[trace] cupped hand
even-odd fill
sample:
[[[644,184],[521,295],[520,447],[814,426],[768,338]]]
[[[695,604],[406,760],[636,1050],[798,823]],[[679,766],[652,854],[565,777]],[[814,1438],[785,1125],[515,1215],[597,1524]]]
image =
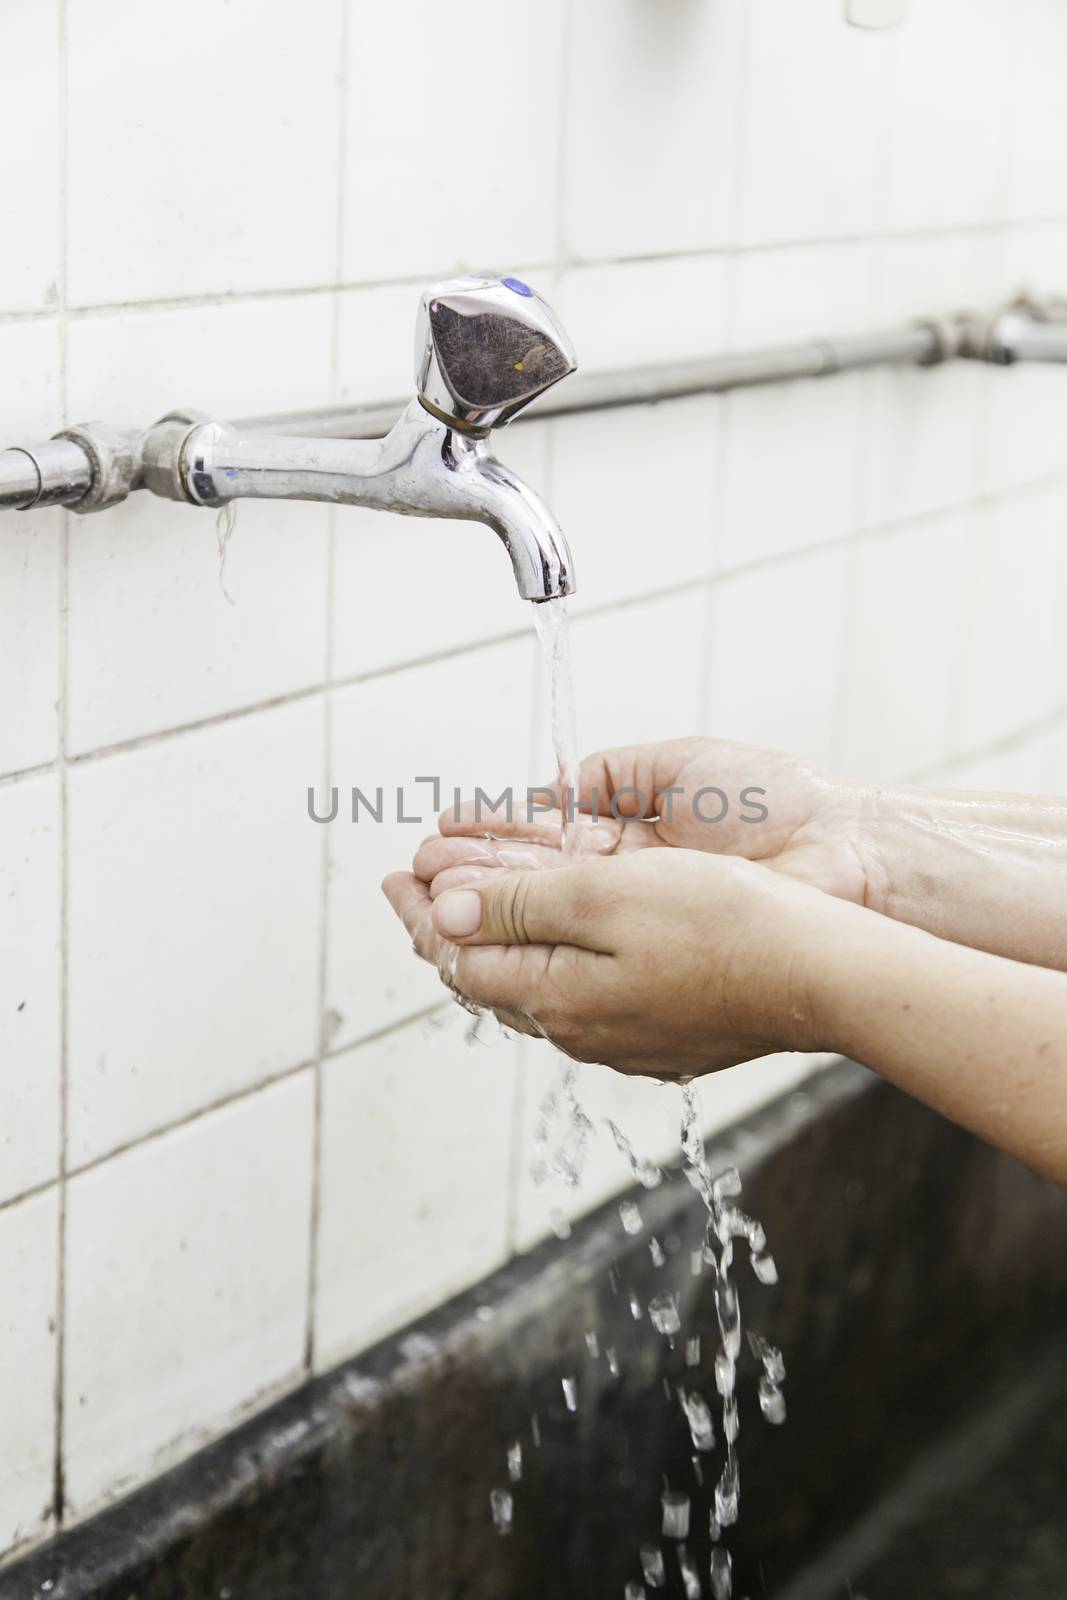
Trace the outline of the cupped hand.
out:
[[[571,863],[555,871],[491,872],[484,880],[432,898],[428,884],[412,873],[393,873],[382,886],[422,956],[435,964],[462,997],[527,1033],[540,1035],[577,1060],[602,1062],[621,1071],[674,1079],[698,1075],[783,1049],[816,1049],[816,1023],[810,965],[822,948],[835,911],[832,899],[747,861],[678,849],[646,850]]]
[[[745,858],[859,905],[876,905],[880,877],[870,829],[871,797],[794,756],[712,738],[691,738],[603,751],[586,758],[580,768],[578,804],[586,813],[576,819],[583,854],[613,855],[666,846]],[[432,886],[434,896],[501,870],[559,867],[560,811],[527,817],[523,805],[516,805],[513,817],[478,815],[471,804],[457,812],[445,811],[439,820],[440,835],[424,843],[413,864],[416,875]],[[562,804],[559,783],[547,786]],[[595,803],[599,820],[588,814]]]

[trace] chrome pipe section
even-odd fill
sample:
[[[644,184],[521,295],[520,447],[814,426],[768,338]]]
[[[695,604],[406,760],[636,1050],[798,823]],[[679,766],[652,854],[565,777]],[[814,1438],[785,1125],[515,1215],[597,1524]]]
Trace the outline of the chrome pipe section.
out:
[[[704,359],[578,375],[563,386],[535,399],[515,420],[536,420],[730,390],[734,388],[821,377],[859,368],[890,364],[930,364],[940,358],[940,342],[933,325],[925,323],[877,334],[818,339],[795,344],[729,353]],[[247,418],[238,424],[240,428],[279,431],[292,435],[355,439],[380,437],[391,425],[405,402],[401,399],[380,404],[318,410],[300,414]]]
[[[511,420],[559,417],[889,365],[932,365],[959,357],[995,363],[1067,361],[1067,309],[1023,298],[991,317],[953,316],[869,335],[850,335],[580,376],[556,387],[576,366],[568,338],[542,299],[517,279],[463,279],[428,292],[420,306],[416,353],[417,403],[404,396],[385,402],[248,418],[228,428],[191,413],[173,413],[142,436],[119,434],[98,423],[86,424],[43,444],[0,451],[0,510],[62,504],[87,513],[117,503],[136,488],[204,505],[242,496],[319,499],[378,506],[413,515],[481,519],[494,528],[509,549],[520,591],[529,598],[546,598],[574,587],[570,556],[555,519],[535,494],[495,460],[486,442],[492,427]],[[373,453],[333,452],[332,442],[376,443]]]
[[[53,439],[34,446],[13,448],[0,452],[0,508],[25,510],[54,505],[71,505],[88,493],[92,483],[92,466],[89,455],[79,444],[67,439]]]
[[[1067,362],[1067,324],[1030,315],[1024,309],[1009,309],[996,318],[990,330],[987,359],[997,364],[1013,365],[1021,361],[1050,363]]]

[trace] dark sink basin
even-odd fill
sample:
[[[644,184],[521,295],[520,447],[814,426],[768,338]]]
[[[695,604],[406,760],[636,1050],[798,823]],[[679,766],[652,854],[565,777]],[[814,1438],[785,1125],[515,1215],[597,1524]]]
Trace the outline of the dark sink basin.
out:
[[[640,1198],[645,1232],[626,1236],[614,1202],[579,1226],[565,1245],[552,1240],[414,1326],[307,1387],[127,1500],[0,1573],[0,1600],[214,1600],[227,1591],[232,1600],[622,1600],[625,1583],[639,1579],[638,1543],[658,1536],[663,1481],[692,1494],[690,1553],[709,1595],[707,1512],[718,1454],[699,1487],[674,1387],[685,1372],[682,1340],[674,1349],[628,1309],[631,1288],[643,1304],[667,1287],[680,1299],[685,1332],[702,1334],[702,1389],[713,1400],[714,1313],[709,1276],[692,1277],[689,1256],[702,1237],[703,1207],[679,1178]],[[712,1145],[713,1168],[735,1160],[745,1178],[744,1205],[765,1223],[782,1278],[772,1289],[738,1269],[745,1320],[783,1349],[788,1369],[786,1426],[768,1427],[755,1400],[755,1361],[742,1359],[741,1520],[728,1534],[738,1599],[847,1600],[980,1595],[1051,1599],[1067,1591],[1067,1196],[844,1062]],[[515,1437],[524,1440],[524,1475],[515,1488],[513,1532],[499,1537],[488,1514],[490,1489],[506,1484],[505,1451]],[[619,1377],[585,1347],[588,1329],[618,1353]],[[667,1264],[655,1268],[646,1244],[653,1233],[668,1247]],[[683,1594],[674,1550],[668,1551],[668,1597]],[[562,1377],[576,1379],[577,1411],[564,1407]]]

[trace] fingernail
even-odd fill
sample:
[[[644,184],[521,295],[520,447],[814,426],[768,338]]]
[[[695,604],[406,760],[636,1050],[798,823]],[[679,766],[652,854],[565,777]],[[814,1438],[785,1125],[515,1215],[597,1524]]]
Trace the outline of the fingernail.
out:
[[[433,915],[437,930],[447,937],[467,937],[479,931],[482,919],[482,899],[478,892],[471,890],[456,890],[445,893],[435,902]]]

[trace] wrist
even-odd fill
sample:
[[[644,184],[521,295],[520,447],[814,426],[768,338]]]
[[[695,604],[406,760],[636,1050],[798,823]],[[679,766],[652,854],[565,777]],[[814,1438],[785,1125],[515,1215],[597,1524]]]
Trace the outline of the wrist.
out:
[[[934,881],[924,873],[920,859],[924,841],[936,824],[930,813],[934,796],[902,788],[879,788],[860,790],[854,802],[855,844],[864,877],[863,907],[893,920],[907,922],[921,921],[921,900],[931,892]]]
[[[770,1019],[774,1037],[783,1049],[805,1052],[840,1050],[839,975],[850,959],[851,949],[871,914],[856,905],[799,882],[783,879],[781,900],[773,909],[765,946],[771,957],[764,990],[772,999]]]

